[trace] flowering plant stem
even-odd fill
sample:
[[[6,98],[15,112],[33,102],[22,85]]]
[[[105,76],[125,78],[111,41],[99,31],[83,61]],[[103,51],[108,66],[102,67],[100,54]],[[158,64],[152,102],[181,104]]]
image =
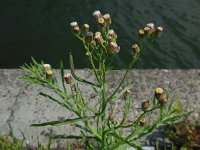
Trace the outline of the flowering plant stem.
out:
[[[48,64],[40,64],[33,59],[32,58],[33,63],[29,65],[25,64],[22,68],[28,73],[20,77],[31,83],[40,85],[48,88],[58,95],[59,99],[42,92],[38,94],[57,103],[75,114],[78,117],[65,119],[61,121],[51,121],[38,124],[31,124],[36,127],[49,125],[54,126],[70,124],[70,125],[80,129],[80,136],[72,135],[57,135],[51,136],[51,141],[55,139],[78,139],[82,137],[87,149],[112,150],[126,148],[131,146],[137,149],[142,149],[138,144],[138,139],[143,138],[157,127],[167,123],[173,122],[176,117],[181,115],[180,105],[177,100],[170,103],[170,105],[167,105],[168,97],[165,90],[158,88],[154,92],[152,101],[144,101],[139,109],[141,113],[136,120],[128,120],[130,111],[136,110],[132,105],[131,92],[129,87],[124,87],[124,89],[119,92],[130,70],[138,59],[141,53],[145,51],[152,42],[158,37],[159,37],[163,29],[161,27],[155,28],[152,23],[148,24],[146,28],[139,30],[140,41],[140,45],[134,44],[132,47],[131,60],[124,75],[112,94],[108,93],[107,74],[109,68],[120,49],[116,42],[117,38],[117,34],[110,28],[111,20],[109,14],[102,16],[99,11],[95,11],[93,15],[94,15],[98,23],[100,24],[102,33],[96,31],[95,36],[89,29],[89,24],[84,24],[81,31],[76,21],[71,23],[72,32],[82,43],[94,74],[96,81],[92,82],[79,77],[75,74],[73,57],[70,53],[70,59],[71,73],[64,73],[64,66],[61,61],[61,71],[62,90],[60,87],[50,65]],[[98,107],[94,107],[87,104],[84,95],[79,88],[79,83],[81,83],[92,87],[97,96]],[[114,102],[123,99],[124,108],[122,118],[114,118],[117,114],[112,106],[116,103]],[[159,110],[160,116],[155,120],[150,120],[148,123],[146,118],[151,117],[152,112]],[[127,134],[127,129],[131,130],[131,133]],[[92,144],[92,139],[97,143]],[[67,91],[66,83],[69,87]]]

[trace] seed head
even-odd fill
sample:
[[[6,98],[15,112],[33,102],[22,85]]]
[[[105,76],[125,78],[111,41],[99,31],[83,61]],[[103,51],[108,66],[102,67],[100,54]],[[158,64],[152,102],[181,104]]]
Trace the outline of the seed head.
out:
[[[110,42],[108,48],[109,52],[113,54],[118,53],[120,51],[120,47],[116,44],[118,43],[113,42]]]
[[[64,78],[67,84],[71,84],[73,79],[70,73],[66,73],[64,76]]]
[[[135,45],[132,45],[132,50],[133,54],[136,54],[140,52],[140,48],[137,44],[133,44]]]

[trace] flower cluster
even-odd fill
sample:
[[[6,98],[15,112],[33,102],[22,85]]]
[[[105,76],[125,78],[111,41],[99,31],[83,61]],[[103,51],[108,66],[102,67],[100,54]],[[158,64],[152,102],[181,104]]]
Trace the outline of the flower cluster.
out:
[[[70,24],[71,26],[72,31],[74,34],[75,35],[82,39],[87,43],[94,47],[102,46],[105,48],[105,52],[111,54],[115,54],[119,52],[120,51],[120,47],[116,42],[117,38],[117,34],[115,33],[113,29],[109,29],[109,27],[111,24],[112,23],[111,18],[109,14],[102,15],[100,11],[94,11],[92,15],[93,15],[95,19],[102,28],[102,33],[99,31],[95,32],[95,34],[91,31],[89,30],[89,26],[88,24],[84,24],[82,28],[82,32],[80,29],[77,22],[73,22]],[[88,55],[88,52],[87,53]]]

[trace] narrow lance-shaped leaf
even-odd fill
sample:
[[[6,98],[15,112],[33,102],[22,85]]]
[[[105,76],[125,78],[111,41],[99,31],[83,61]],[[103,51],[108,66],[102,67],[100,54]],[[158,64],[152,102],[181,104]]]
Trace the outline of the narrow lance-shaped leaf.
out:
[[[76,75],[74,71],[74,67],[73,58],[70,52],[70,64],[72,76],[77,80],[84,83],[89,84],[93,86],[95,86],[99,87],[99,85],[97,85],[91,82],[81,78]]]
[[[93,116],[88,116],[84,117],[71,119],[66,119],[62,121],[51,121],[38,124],[32,124],[31,126],[37,127],[40,126],[48,126],[49,125],[54,126],[58,126],[74,123],[80,121],[88,120],[89,119],[93,118]]]
[[[65,94],[67,92],[66,89],[64,79],[64,67],[62,59],[60,62],[60,66],[61,78],[62,83]]]

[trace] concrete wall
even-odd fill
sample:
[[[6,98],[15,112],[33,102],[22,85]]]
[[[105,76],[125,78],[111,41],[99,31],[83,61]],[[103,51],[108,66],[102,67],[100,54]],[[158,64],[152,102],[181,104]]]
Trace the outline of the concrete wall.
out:
[[[24,74],[24,71],[19,69],[0,69],[0,133],[5,134],[8,130],[8,123],[10,123],[14,131],[17,136],[21,137],[21,131],[23,131],[28,140],[32,143],[37,143],[37,137],[39,137],[41,142],[45,142],[49,131],[47,129],[51,127],[37,128],[28,126],[33,123],[39,123],[46,121],[61,119],[65,118],[74,117],[75,115],[54,103],[38,95],[38,92],[43,92],[52,93],[47,89],[45,89],[36,85],[31,85],[23,81],[18,78],[19,76]],[[171,95],[177,93],[180,97],[182,103],[186,106],[195,110],[191,117],[193,119],[197,121],[200,119],[199,115],[200,113],[200,70],[160,70],[155,69],[151,70],[131,70],[126,81],[124,85],[131,85],[133,94],[132,93],[132,98],[133,104],[135,108],[139,107],[142,101],[150,99],[154,93],[154,89],[157,87],[162,87],[167,89]],[[111,71],[108,75],[108,94],[112,92],[114,88],[118,83],[124,71]],[[92,88],[84,85],[80,85],[80,88],[83,92],[85,97],[89,98],[88,103],[93,107],[97,105],[96,95],[92,92]],[[54,132],[57,134],[77,134],[78,130],[70,126],[64,127],[58,126],[60,127],[53,127]],[[76,70],[76,73],[80,76],[89,80],[93,81],[94,77],[88,71],[84,70]],[[129,119],[133,119],[140,113],[133,109]],[[121,107],[122,101],[118,101],[116,106],[116,110],[120,112],[122,108]],[[60,79],[59,70],[55,70],[55,75]],[[66,70],[67,73],[70,70]],[[57,141],[58,144],[61,141]]]

